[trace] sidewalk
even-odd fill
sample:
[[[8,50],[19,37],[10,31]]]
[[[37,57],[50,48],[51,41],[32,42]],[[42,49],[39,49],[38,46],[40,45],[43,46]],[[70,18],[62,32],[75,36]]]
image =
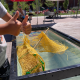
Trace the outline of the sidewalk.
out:
[[[74,18],[73,15],[61,15],[61,18],[56,18],[55,17],[54,22],[45,22],[45,24],[43,24],[44,16],[38,16],[38,18],[36,17],[32,17],[31,23],[32,27],[41,27],[48,26],[58,30],[66,34],[68,34],[68,35],[73,37],[79,40],[80,40],[80,15],[79,13],[77,19],[75,16],[77,15],[74,15]],[[3,21],[0,17],[0,24],[2,24],[6,22],[4,21]],[[38,20],[38,25],[37,22],[37,18]]]
[[[77,39],[80,40],[80,15],[79,13],[77,18],[75,17],[76,15],[73,17],[73,15],[61,15],[61,18],[56,18],[55,17],[54,22],[50,23],[52,22],[45,22],[45,24],[43,24],[44,17],[40,16],[42,17],[38,17],[38,26],[37,23],[37,17],[33,17],[31,23],[32,27],[38,27],[42,26],[40,27],[49,26],[64,33]]]

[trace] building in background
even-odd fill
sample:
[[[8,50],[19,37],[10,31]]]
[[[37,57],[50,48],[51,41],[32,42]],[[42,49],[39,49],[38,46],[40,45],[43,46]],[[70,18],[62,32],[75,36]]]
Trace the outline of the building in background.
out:
[[[78,0],[69,0],[69,4],[68,8],[70,9],[72,7],[76,7],[78,2]]]

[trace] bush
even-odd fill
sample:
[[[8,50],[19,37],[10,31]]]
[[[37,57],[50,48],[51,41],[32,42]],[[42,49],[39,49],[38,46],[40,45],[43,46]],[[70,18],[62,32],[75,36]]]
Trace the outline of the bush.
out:
[[[34,11],[39,10],[39,7],[43,7],[42,6],[41,0],[39,0],[39,3],[38,0],[36,2],[36,0],[32,2],[32,6]]]
[[[53,7],[54,5],[53,1],[46,1],[45,4],[47,7]]]
[[[7,10],[9,13],[10,11],[8,5],[5,1],[6,0],[1,0],[1,2]]]
[[[78,7],[76,6],[74,7],[72,7],[71,10],[78,10]],[[80,10],[80,7],[79,8]]]
[[[13,2],[13,10],[17,10],[17,2]]]
[[[65,0],[63,4],[63,6],[65,9],[66,10],[69,4],[69,0]]]

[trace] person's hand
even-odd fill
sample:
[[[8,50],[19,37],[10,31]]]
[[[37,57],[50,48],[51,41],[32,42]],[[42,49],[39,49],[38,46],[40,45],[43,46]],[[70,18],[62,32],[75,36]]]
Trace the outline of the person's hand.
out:
[[[19,12],[17,10],[16,14],[5,24],[7,25],[6,30],[8,33],[9,34],[16,36],[20,33],[20,30],[22,23],[16,19],[19,17]]]
[[[22,23],[16,19],[19,17],[19,12],[17,11],[15,15],[6,23],[3,25],[3,29],[4,27],[2,34],[4,31],[4,34],[10,34],[16,36],[20,33],[21,29],[25,34],[30,34],[32,28],[30,23],[28,21],[27,23],[28,17],[28,15],[25,16],[25,18]]]
[[[27,23],[28,17],[28,15],[26,15],[25,18],[22,23],[21,30],[26,34],[30,34],[32,29],[31,25],[28,21]]]
[[[25,16],[25,18],[22,23],[16,19],[19,17],[19,12],[17,10],[16,14],[5,24],[7,25],[6,30],[7,32],[5,33],[10,34],[16,36],[20,33],[21,29],[25,34],[30,34],[32,29],[31,25],[28,21],[27,23],[28,17],[28,15]]]

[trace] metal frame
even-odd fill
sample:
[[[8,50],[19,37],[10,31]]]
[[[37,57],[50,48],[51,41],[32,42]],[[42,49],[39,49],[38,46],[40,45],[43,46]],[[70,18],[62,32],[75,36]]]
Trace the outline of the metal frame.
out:
[[[10,75],[10,79],[8,80],[42,80],[40,79],[45,80],[58,80],[66,78],[73,77],[79,75],[80,75],[80,64],[69,66],[61,68],[55,69],[50,70],[37,73],[27,75],[21,76],[18,77],[17,74],[17,58],[16,49],[16,44],[15,47],[14,45],[15,49],[12,50],[12,52],[11,56],[12,54],[11,59],[11,64]],[[69,40],[69,39],[75,41],[75,43],[79,44],[80,46],[80,42],[76,39],[69,36],[54,29],[50,28],[50,29],[55,31],[57,33],[61,34]],[[14,41],[13,43],[15,43]],[[14,51],[16,52],[13,52]]]
[[[80,40],[77,39],[64,33],[57,30],[53,28],[51,28],[54,32],[61,36],[62,34],[62,38],[63,37],[75,44],[80,47]]]

